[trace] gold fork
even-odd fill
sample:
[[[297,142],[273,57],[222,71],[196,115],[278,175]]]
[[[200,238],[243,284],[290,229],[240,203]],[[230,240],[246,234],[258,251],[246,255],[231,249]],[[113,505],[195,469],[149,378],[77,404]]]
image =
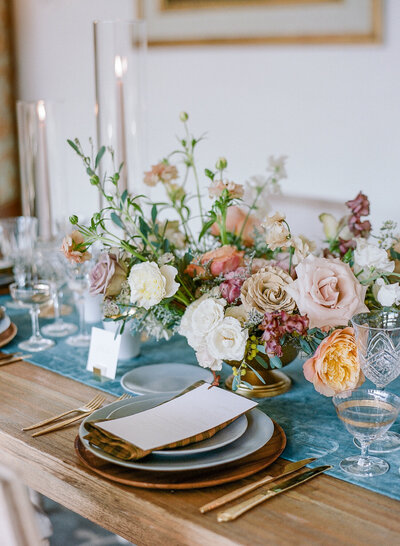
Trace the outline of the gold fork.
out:
[[[59,430],[63,428],[80,420],[81,419],[90,415],[97,409],[101,406],[105,399],[103,396],[101,402],[93,409],[81,415],[79,415],[56,424],[33,434],[32,433],[32,437],[36,437],[53,431]],[[127,394],[123,394],[117,399],[114,402],[131,398],[131,396]]]
[[[99,394],[91,400],[86,404],[80,407],[72,409],[60,414],[37,423],[29,426],[22,429],[23,431],[27,431],[32,430],[51,423],[69,415],[76,412],[82,413],[86,413],[94,409],[98,409],[99,405],[97,405],[100,400],[100,405],[105,401],[105,397]]]

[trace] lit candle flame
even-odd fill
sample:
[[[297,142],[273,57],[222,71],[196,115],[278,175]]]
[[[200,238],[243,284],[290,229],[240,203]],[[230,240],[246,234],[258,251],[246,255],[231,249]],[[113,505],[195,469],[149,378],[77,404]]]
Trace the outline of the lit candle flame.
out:
[[[115,60],[115,73],[116,77],[121,79],[123,75],[123,65],[121,57],[122,56],[116,55]]]
[[[43,122],[46,118],[46,111],[43,99],[37,102],[37,114],[40,121]]]

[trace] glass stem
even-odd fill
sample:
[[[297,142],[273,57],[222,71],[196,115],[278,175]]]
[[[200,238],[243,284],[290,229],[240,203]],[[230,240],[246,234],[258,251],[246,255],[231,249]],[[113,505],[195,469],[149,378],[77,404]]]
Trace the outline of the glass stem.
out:
[[[36,340],[41,339],[41,334],[40,334],[38,317],[39,315],[39,307],[37,306],[32,306],[30,310],[31,319],[32,325],[32,337]]]
[[[361,454],[358,463],[358,465],[364,467],[369,465],[370,464],[368,460],[368,444],[360,441],[361,447]]]
[[[79,325],[80,335],[85,336],[87,335],[87,331],[85,317],[85,302],[84,295],[80,293],[80,297],[78,299],[78,305],[79,321]]]
[[[59,293],[57,287],[55,286],[53,290],[53,304],[54,310],[55,324],[59,325],[62,321],[61,320],[60,308]]]

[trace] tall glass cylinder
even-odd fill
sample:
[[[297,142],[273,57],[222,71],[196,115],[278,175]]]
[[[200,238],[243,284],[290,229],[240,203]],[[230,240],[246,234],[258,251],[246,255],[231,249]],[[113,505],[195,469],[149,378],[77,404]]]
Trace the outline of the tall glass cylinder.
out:
[[[145,98],[146,94],[145,71],[147,44],[146,26],[144,21],[94,21],[95,71],[96,95],[96,111],[98,146],[106,145],[114,150],[114,166],[110,157],[104,157],[100,166],[101,174],[110,174],[123,163],[120,181],[120,188],[134,194],[139,193],[146,160],[146,117]]]
[[[23,215],[38,218],[38,234],[40,240],[49,241],[56,235],[56,220],[57,214],[55,210],[59,201],[62,188],[61,174],[62,170],[60,158],[60,153],[56,123],[56,117],[59,117],[60,105],[48,101],[40,100],[31,102],[17,101],[17,113],[19,156],[21,179],[21,194]]]

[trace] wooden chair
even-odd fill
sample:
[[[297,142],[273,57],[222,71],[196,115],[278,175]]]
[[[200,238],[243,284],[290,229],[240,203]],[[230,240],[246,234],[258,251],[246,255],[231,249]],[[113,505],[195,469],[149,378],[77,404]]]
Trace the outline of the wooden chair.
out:
[[[22,485],[11,471],[0,465],[0,546],[43,546],[36,523],[35,518],[34,510],[27,493],[26,488]]]

